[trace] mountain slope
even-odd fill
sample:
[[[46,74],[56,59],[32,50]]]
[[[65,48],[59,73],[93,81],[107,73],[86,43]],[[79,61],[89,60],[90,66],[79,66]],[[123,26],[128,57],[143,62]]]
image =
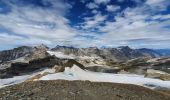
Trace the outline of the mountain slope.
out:
[[[15,48],[11,50],[8,50],[0,51],[0,61],[2,62],[7,61],[14,60],[18,58],[22,57],[28,54],[29,54],[34,51],[34,48],[32,47],[27,46],[23,46],[21,47]]]
[[[160,54],[153,51],[154,50],[147,49],[143,50],[145,49],[132,49],[127,46],[124,46],[116,48],[99,48],[95,47],[83,48],[78,48],[62,46],[55,46],[57,47],[50,49],[53,51],[57,52],[61,52],[67,55],[81,56],[98,57],[99,57],[106,60],[111,60],[120,62],[123,61],[140,57],[150,57],[152,58],[160,56],[158,55]]]
[[[170,49],[155,49],[155,51],[159,53],[163,56],[170,56]]]
[[[144,54],[149,55],[152,57],[159,57],[163,55],[155,50],[144,48],[140,48],[142,49],[137,49]]]
[[[19,58],[23,58],[22,59],[23,60],[28,61],[30,60],[43,58],[49,55],[48,54],[46,51],[48,50],[48,47],[44,45],[39,45],[37,46],[32,47],[30,46],[23,46],[9,50],[0,51],[0,63],[14,60],[18,60],[20,61],[21,59]]]

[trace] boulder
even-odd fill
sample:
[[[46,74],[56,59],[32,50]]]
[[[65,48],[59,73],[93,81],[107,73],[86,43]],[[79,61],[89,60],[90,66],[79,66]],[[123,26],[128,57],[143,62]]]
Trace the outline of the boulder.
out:
[[[52,68],[55,69],[55,73],[62,72],[64,72],[65,68],[61,66],[57,65],[56,65]]]
[[[114,68],[106,68],[103,66],[91,66],[84,68],[90,71],[97,72],[111,73],[117,73],[121,70],[120,69]]]
[[[156,78],[167,81],[170,81],[170,74],[167,73],[159,70],[149,69],[148,69],[145,75],[145,77],[154,78]]]

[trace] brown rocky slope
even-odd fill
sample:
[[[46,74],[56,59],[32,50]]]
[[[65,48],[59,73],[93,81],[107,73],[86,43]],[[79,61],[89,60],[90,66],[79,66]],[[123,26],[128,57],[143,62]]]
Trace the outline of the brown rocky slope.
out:
[[[0,89],[0,100],[21,100],[19,99],[26,100],[170,100],[170,96],[167,95],[162,93],[158,92],[139,86],[126,84],[110,83],[102,83],[104,82],[99,83],[86,81],[68,81],[60,80],[56,80],[54,81],[45,81],[27,82],[23,83],[12,86],[10,86]]]

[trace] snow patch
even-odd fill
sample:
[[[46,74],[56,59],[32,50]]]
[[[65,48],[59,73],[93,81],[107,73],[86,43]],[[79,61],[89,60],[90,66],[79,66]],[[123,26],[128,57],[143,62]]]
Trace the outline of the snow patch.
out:
[[[70,59],[74,59],[76,58],[72,55],[67,55],[61,52],[48,51],[47,52],[51,55],[53,55],[59,58],[65,58]]]
[[[147,87],[154,88],[153,86],[158,87],[163,87],[170,88],[170,81],[163,81],[158,79],[146,78],[145,77],[141,75],[127,74],[117,74],[103,73],[97,72],[85,71],[81,69],[75,65],[71,68],[65,68],[65,71],[61,73],[52,74],[44,76],[39,80],[55,80],[59,79],[68,80],[87,80],[95,82],[105,82],[118,83],[133,84]],[[151,86],[153,87],[150,87]]]
[[[45,72],[49,72],[50,74],[47,75],[40,78],[39,80],[60,80],[58,79],[67,80],[88,80],[94,82],[107,82],[116,83],[133,84],[148,87],[152,89],[156,88],[157,87],[161,87],[170,88],[170,81],[165,81],[157,79],[147,78],[141,75],[129,74],[113,74],[109,73],[93,72],[85,70],[83,70],[77,66],[75,64],[72,68],[66,67],[64,72],[57,73],[56,74],[54,69],[45,69],[41,71],[32,73],[33,74],[18,76],[16,76],[12,78],[2,79],[0,79],[0,88],[11,85],[16,84],[23,82],[28,79],[35,76],[36,75],[41,74]]]
[[[55,73],[55,70],[53,69],[49,69],[47,68],[40,71],[37,71],[33,73],[31,73],[27,75],[15,76],[12,78],[0,79],[0,88],[5,87],[7,86],[16,84],[21,83],[32,77],[33,77],[39,74],[43,74],[45,72],[51,73]]]

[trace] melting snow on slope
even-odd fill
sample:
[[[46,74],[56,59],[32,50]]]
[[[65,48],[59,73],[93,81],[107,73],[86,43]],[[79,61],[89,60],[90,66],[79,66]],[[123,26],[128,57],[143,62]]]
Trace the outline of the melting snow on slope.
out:
[[[87,80],[97,82],[106,82],[119,83],[123,83],[134,84],[143,86],[147,86],[149,85],[157,87],[165,87],[170,88],[170,81],[163,81],[158,79],[146,78],[144,76],[138,75],[122,74],[117,74],[101,73],[97,72],[85,71],[74,65],[72,68],[66,68],[64,72],[62,73],[50,74],[42,77],[40,80],[55,80],[59,79],[70,80]],[[152,88],[151,86],[150,88]]]
[[[0,79],[0,88],[11,85],[16,84],[23,82],[29,78],[30,77],[32,76],[30,75],[24,75],[22,76],[16,76],[12,78],[2,79]]]
[[[64,53],[60,52],[48,51],[47,52],[51,55],[53,55],[59,58],[64,58],[73,59],[76,58],[72,55],[65,55]]]
[[[12,78],[2,79],[0,79],[0,88],[11,85],[16,84],[23,82],[28,79],[38,74],[41,74],[45,72],[49,72],[50,74],[47,75],[40,78],[40,80],[55,80],[59,79],[68,80],[87,80],[95,82],[106,82],[119,83],[123,83],[134,84],[144,86],[152,86],[148,88],[161,87],[163,87],[170,88],[170,81],[163,81],[158,79],[146,78],[145,77],[140,75],[124,74],[116,74],[104,73],[94,72],[83,70],[78,67],[75,64],[72,68],[66,67],[64,72],[57,73],[56,74],[54,70],[50,69],[45,69],[41,71],[33,73],[28,75],[16,76]],[[152,87],[153,86],[155,87]]]
[[[37,71],[33,73],[28,74],[30,75],[15,76],[12,78],[0,79],[0,88],[7,86],[16,84],[21,83],[32,77],[36,75],[41,74],[45,72],[53,73],[56,71],[53,69],[49,69],[47,68],[40,71]]]

